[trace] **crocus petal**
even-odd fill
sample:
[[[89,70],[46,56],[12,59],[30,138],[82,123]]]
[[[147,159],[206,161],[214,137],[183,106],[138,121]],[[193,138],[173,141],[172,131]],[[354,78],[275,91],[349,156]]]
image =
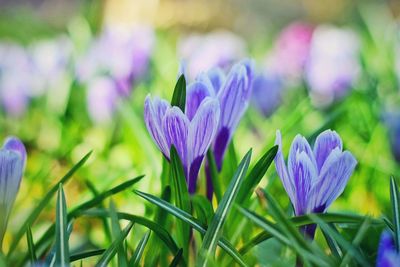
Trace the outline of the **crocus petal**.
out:
[[[211,95],[211,90],[212,90],[206,83],[197,81],[189,85],[187,90],[186,105],[186,115],[188,116],[189,120],[192,120],[196,113],[198,108],[205,98]]]
[[[207,73],[208,76],[210,81],[211,81],[214,91],[216,94],[218,93],[220,89],[223,85],[226,79],[224,72],[219,68],[211,68]]]
[[[295,197],[294,187],[294,183],[291,176],[289,176],[285,163],[282,151],[282,147],[281,134],[279,130],[276,131],[276,136],[275,145],[278,145],[278,150],[274,160],[277,172],[290,199],[292,203],[295,203],[296,198]]]
[[[0,247],[2,242],[7,224],[9,214],[16,198],[17,193],[19,189],[20,184],[23,173],[24,166],[24,162],[22,156],[17,151],[11,150],[0,149]]]
[[[309,208],[321,212],[325,211],[338,196],[343,192],[348,180],[353,172],[357,163],[356,160],[350,152],[346,151],[341,153],[338,147],[331,152],[322,168],[317,182],[312,187],[310,194]]]
[[[309,158],[315,169],[317,169],[317,167],[314,155],[312,150],[308,142],[304,137],[300,135],[296,135],[296,136],[290,148],[288,160],[288,168],[289,176],[294,177],[296,176],[293,172],[296,162],[297,154],[301,152],[305,152]],[[312,178],[317,178],[317,176],[316,176]]]
[[[316,160],[318,168],[318,171],[320,171],[324,163],[329,155],[333,149],[338,148],[342,151],[342,141],[340,137],[335,131],[327,130],[318,135],[314,147],[314,153]]]
[[[187,152],[190,154],[189,159],[190,166],[189,173],[188,182],[189,192],[193,193],[195,191],[195,187],[198,174],[202,161],[215,136],[218,126],[220,113],[218,100],[211,98],[206,98],[201,104],[195,116],[190,124],[188,142],[188,146],[191,150]]]
[[[27,157],[27,153],[24,145],[18,138],[11,136],[12,137],[8,137],[5,141],[3,147],[4,150],[10,150],[18,153],[20,156],[22,160],[23,164],[24,167],[26,162]]]
[[[168,149],[170,149],[171,145],[174,145],[179,155],[185,171],[186,178],[188,174],[188,168],[189,164],[187,150],[187,145],[189,126],[190,122],[186,116],[178,107],[175,106],[168,109],[163,119],[162,127],[167,145]]]
[[[387,230],[382,233],[382,234],[380,239],[377,258],[376,263],[377,263],[376,267],[398,267],[400,262],[400,253],[397,253],[394,242],[392,234],[388,231]]]
[[[294,204],[295,210],[296,215],[301,215],[310,211],[307,210],[309,193],[312,185],[312,181],[316,179],[317,175],[317,170],[315,166],[311,160],[308,154],[304,151],[298,151],[296,155],[295,161],[292,167],[294,185],[295,189],[296,201]]]
[[[170,107],[167,101],[162,100],[158,98],[154,98],[154,100],[151,100],[150,96],[147,96],[145,100],[144,111],[144,117],[147,128],[152,138],[164,155],[169,159],[169,147],[163,133],[162,126],[162,121],[167,109]]]

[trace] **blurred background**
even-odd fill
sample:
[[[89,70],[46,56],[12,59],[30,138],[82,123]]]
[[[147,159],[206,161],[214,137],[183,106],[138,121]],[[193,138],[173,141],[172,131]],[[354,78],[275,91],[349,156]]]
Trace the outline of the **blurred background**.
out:
[[[250,147],[254,148],[253,164],[274,142],[276,129],[281,129],[286,156],[294,136],[299,133],[313,141],[319,132],[330,127],[341,135],[345,148],[353,153],[358,161],[358,166],[342,196],[334,204],[330,210],[352,211],[377,216],[389,209],[389,175],[400,176],[400,38],[398,22],[400,2],[396,0],[379,1],[261,0],[244,1],[132,0],[85,1],[49,0],[20,1],[0,0],[0,138],[14,134],[22,139],[28,150],[28,165],[11,219],[5,241],[5,248],[38,199],[87,152],[94,150],[90,160],[66,187],[67,206],[72,207],[92,196],[88,183],[101,191],[141,174],[147,174],[137,187],[144,191],[157,194],[161,191],[160,175],[162,167],[162,157],[147,132],[143,119],[143,102],[147,94],[158,95],[170,100],[179,69],[184,67],[187,80],[193,81],[197,74],[217,65],[227,71],[233,63],[248,56],[255,60],[257,73],[253,86],[253,99],[235,134],[234,146],[239,159]],[[76,221],[72,238],[76,244],[87,242],[101,244],[104,234],[98,221]],[[119,210],[140,214],[147,212],[147,206],[129,191],[114,198]],[[273,192],[286,208],[290,203],[274,170],[270,169],[262,184]],[[50,203],[35,225],[33,234],[39,236],[54,220],[54,203]],[[204,190],[203,176],[200,181],[200,190]]]

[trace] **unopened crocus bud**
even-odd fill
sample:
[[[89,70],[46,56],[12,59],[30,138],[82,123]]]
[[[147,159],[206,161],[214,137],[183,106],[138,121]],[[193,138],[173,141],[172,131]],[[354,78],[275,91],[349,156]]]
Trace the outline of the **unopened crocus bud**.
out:
[[[5,140],[3,147],[0,150],[0,249],[2,244],[2,243],[7,226],[8,220],[19,189],[27,158],[27,154],[23,143],[18,139],[14,137],[10,137]]]

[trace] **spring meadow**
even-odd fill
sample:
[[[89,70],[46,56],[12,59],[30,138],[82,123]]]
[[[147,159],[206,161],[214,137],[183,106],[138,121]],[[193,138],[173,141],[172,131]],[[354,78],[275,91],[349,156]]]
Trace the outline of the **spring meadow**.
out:
[[[14,1],[4,0],[0,5],[0,266],[342,266],[400,267],[400,1],[239,0],[104,0],[100,1],[32,0]]]

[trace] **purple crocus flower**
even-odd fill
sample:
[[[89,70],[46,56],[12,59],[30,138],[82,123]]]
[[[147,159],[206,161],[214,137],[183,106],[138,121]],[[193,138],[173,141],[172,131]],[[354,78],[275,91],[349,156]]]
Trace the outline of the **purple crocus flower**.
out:
[[[297,135],[292,143],[289,153],[288,161],[286,167],[282,151],[281,132],[278,130],[276,134],[276,143],[279,147],[275,160],[276,169],[279,176],[294,208],[294,211],[297,216],[311,213],[320,213],[325,212],[328,208],[338,197],[343,191],[357,163],[353,155],[348,151],[343,151],[341,138],[335,131],[327,130],[318,135],[313,150],[306,139],[302,135]],[[309,225],[302,230],[312,239],[315,232],[315,225]]]
[[[400,267],[400,253],[396,250],[393,237],[390,231],[385,230],[382,234],[380,239],[378,253],[376,262],[376,266],[379,267]]]
[[[1,251],[1,246],[7,226],[9,215],[17,195],[26,162],[27,154],[24,146],[20,140],[14,137],[10,137],[5,140],[2,148],[0,150],[0,249]]]
[[[167,101],[157,98],[146,97],[144,111],[145,122],[148,130],[158,147],[168,160],[170,157],[170,151],[171,145],[175,146],[183,165],[188,187],[189,193],[193,194],[196,189],[196,183],[198,174],[205,155],[215,137],[218,127],[220,115],[220,107],[218,102],[214,97],[204,96],[204,92],[209,92],[211,89],[207,87],[211,85],[198,81],[188,85],[185,113],[176,106],[171,107]]]
[[[183,39],[178,46],[178,53],[184,60],[186,64],[188,77],[186,78],[192,79],[196,77],[198,73],[205,72],[212,68],[217,67],[224,69],[231,67],[233,63],[244,56],[246,48],[243,39],[231,32],[219,30],[204,35],[200,34],[193,34]]]
[[[225,152],[240,121],[248,106],[251,97],[254,72],[253,61],[246,59],[234,65],[226,77],[221,69],[217,68],[212,69],[206,73],[201,74],[197,78],[198,81],[202,81],[210,86],[204,88],[204,90],[198,93],[196,97],[200,97],[199,101],[205,97],[209,96],[217,98],[220,104],[221,110],[221,118],[219,124],[217,133],[212,147],[217,165],[218,169],[222,170],[222,163]],[[197,98],[192,98],[189,93],[187,100],[192,101]],[[207,91],[205,90],[211,88],[211,90]]]
[[[313,34],[311,45],[310,55],[306,65],[305,76],[311,91],[311,95],[315,104],[319,106],[325,106],[331,104],[333,101],[346,95],[349,90],[357,79],[360,71],[359,54],[359,41],[357,36],[352,30],[338,28],[331,26],[324,25],[318,27]]]
[[[253,83],[252,98],[252,103],[255,108],[261,112],[263,116],[267,117],[271,116],[274,111],[278,108],[281,103],[282,99],[283,85],[282,79],[276,75],[272,73],[259,73],[255,78]]]

